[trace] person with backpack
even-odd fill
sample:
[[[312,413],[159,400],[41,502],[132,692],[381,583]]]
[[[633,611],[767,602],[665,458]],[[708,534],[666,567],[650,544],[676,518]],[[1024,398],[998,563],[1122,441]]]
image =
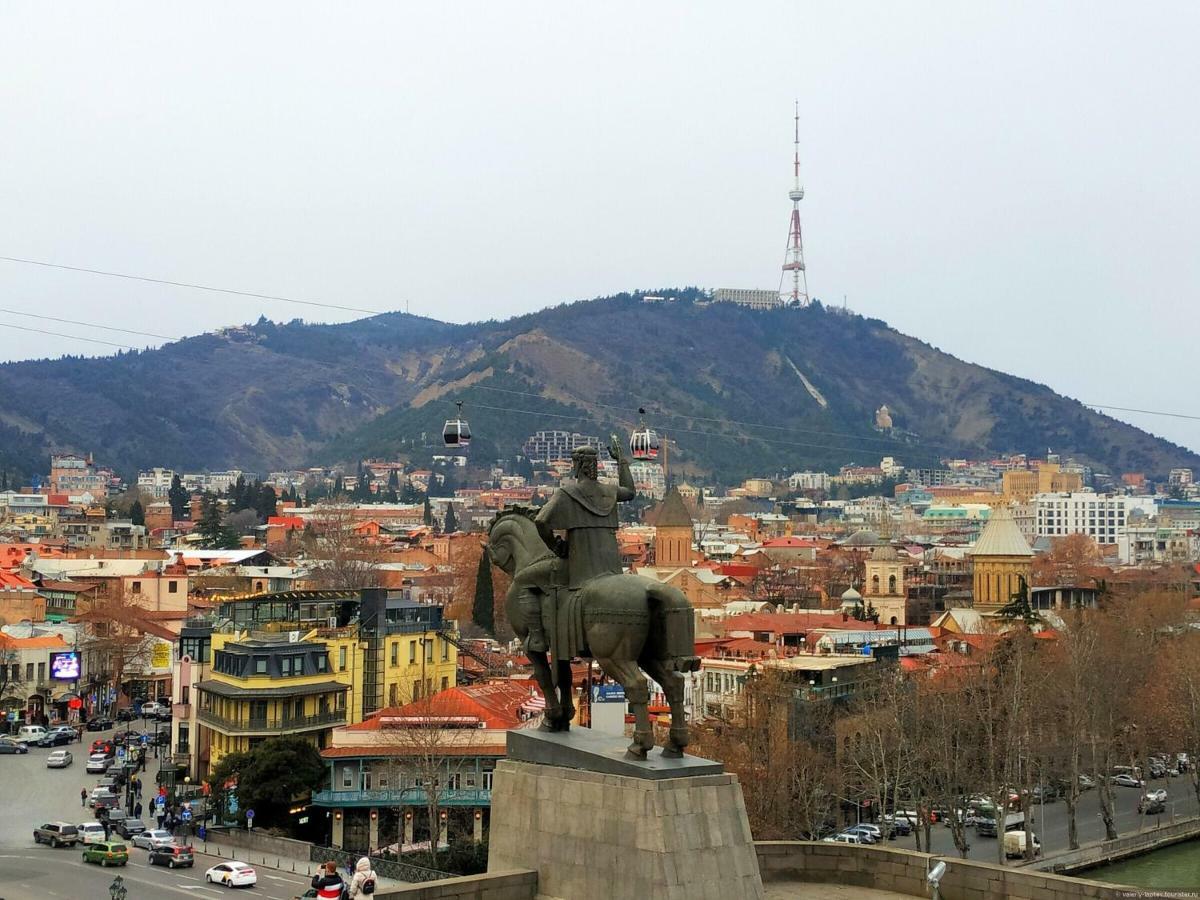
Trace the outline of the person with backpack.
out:
[[[323,864],[311,881],[311,887],[316,890],[318,900],[342,900],[346,886],[338,872],[336,862],[331,861]]]
[[[376,888],[376,876],[371,867],[369,858],[364,856],[358,860],[349,887],[349,897],[353,900],[358,900],[358,898],[373,895]]]

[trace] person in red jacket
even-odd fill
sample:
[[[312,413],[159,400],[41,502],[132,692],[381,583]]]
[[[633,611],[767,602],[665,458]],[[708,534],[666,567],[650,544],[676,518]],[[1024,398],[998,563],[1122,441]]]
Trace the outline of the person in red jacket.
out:
[[[317,897],[321,900],[341,900],[346,885],[337,871],[337,864],[331,861],[325,863],[312,880],[311,885],[317,892]]]

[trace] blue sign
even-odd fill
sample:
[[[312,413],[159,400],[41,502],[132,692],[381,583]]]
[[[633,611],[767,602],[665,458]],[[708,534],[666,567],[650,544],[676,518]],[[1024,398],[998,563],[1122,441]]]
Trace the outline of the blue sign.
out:
[[[255,816],[255,811],[252,809],[247,809],[245,813],[247,819],[252,820]]]
[[[165,808],[166,802],[166,798],[160,795],[155,798],[155,804],[160,810]]]
[[[123,760],[126,755],[126,751],[124,747],[118,747],[116,751],[116,755],[118,759]]]
[[[236,795],[231,793],[228,799],[228,810],[231,815],[236,815],[238,811],[239,806]]]
[[[624,702],[626,698],[623,685],[595,685],[593,688],[593,702]]]
[[[192,820],[192,811],[185,807],[181,812],[180,816],[182,821],[187,822]]]

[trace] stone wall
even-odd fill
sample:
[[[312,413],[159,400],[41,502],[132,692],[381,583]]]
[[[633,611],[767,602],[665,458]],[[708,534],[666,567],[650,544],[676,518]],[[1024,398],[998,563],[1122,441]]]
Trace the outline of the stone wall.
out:
[[[409,887],[377,892],[374,896],[388,900],[535,900],[538,893],[538,873],[531,871],[509,871],[450,878]]]
[[[599,897],[609,900],[717,900],[762,898],[763,890],[740,787],[735,776],[724,774],[655,780],[519,762],[511,759],[499,762],[494,773],[488,871],[535,869],[540,896],[570,900]]]
[[[946,861],[947,869],[941,881],[941,896],[947,900],[1076,900],[1080,898],[1121,898],[1129,896],[1129,889],[1116,885],[957,858],[937,857],[913,851],[872,846],[814,842],[759,842],[755,844],[763,882],[810,882],[848,885],[894,891],[919,897],[929,897],[925,874],[936,861]]]
[[[207,833],[207,843],[211,845],[222,845],[232,848],[250,851],[254,853],[309,862],[312,843],[271,835],[260,831],[235,829],[221,830],[210,828]]]
[[[1077,850],[1054,854],[1024,865],[1023,868],[1066,874],[1080,873],[1099,865],[1137,855],[1180,842],[1200,837],[1200,818],[1192,817],[1151,829],[1141,833],[1129,835],[1109,841],[1101,841],[1083,845]]]

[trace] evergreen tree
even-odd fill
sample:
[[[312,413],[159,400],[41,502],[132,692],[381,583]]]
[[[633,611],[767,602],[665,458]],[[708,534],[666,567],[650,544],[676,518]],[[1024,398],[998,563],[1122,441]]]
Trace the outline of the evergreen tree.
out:
[[[427,526],[432,526],[433,522],[433,516],[431,504],[428,495],[424,499],[423,523]]]
[[[443,527],[443,533],[448,534],[454,534],[458,529],[458,525],[457,518],[455,514],[453,504],[449,503],[447,506]]]
[[[399,482],[397,470],[393,469],[390,472],[387,484],[388,491],[395,495],[399,489]]]
[[[182,520],[186,518],[190,507],[190,494],[182,485],[179,474],[174,474],[168,493],[168,500],[171,506],[173,520]]]
[[[495,635],[495,608],[494,591],[490,560],[486,549],[480,556],[477,574],[472,612],[472,622],[490,635]]]
[[[254,491],[255,497],[255,509],[259,517],[264,521],[277,514],[277,498],[275,490],[269,485],[256,482]]]
[[[1019,589],[1011,595],[1010,601],[997,612],[997,616],[1010,620],[1020,619],[1026,626],[1031,627],[1041,622],[1039,615],[1033,608],[1030,599],[1028,584],[1024,576],[1019,576]]]
[[[201,544],[206,549],[235,549],[240,547],[240,541],[236,532],[224,524],[219,504],[215,497],[206,496],[203,502],[201,518],[196,526],[196,532],[201,538]]]
[[[133,525],[138,526],[145,526],[145,519],[144,510],[139,500],[135,499],[130,508],[130,517]]]

